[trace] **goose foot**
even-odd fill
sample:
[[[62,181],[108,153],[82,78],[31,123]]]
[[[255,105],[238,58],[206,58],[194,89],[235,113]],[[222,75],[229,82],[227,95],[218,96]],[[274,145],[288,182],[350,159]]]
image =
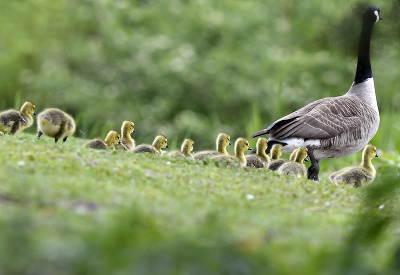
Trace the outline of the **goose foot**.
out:
[[[314,148],[310,146],[307,146],[308,152],[308,157],[309,157],[311,162],[311,166],[308,169],[307,174],[307,178],[311,180],[318,181],[319,181],[318,177],[320,168],[319,167],[319,160],[315,159],[313,152]]]

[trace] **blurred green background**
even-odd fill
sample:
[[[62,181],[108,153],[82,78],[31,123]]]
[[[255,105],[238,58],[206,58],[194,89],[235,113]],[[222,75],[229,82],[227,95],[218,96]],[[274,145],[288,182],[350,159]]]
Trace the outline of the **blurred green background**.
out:
[[[123,120],[133,120],[137,131],[133,136],[138,143],[151,142],[156,134],[166,134],[172,146],[178,146],[185,136],[195,139],[195,149],[214,147],[216,134],[227,131],[233,138],[248,135],[267,126],[275,120],[321,97],[342,95],[348,90],[353,80],[356,66],[356,52],[361,23],[361,14],[370,3],[380,7],[383,20],[376,25],[373,33],[371,57],[379,108],[382,116],[382,124],[374,142],[379,148],[390,151],[400,149],[400,142],[395,138],[399,133],[400,103],[398,72],[400,65],[399,46],[400,38],[399,27],[400,1],[319,1],[315,0],[299,1],[290,0],[272,1],[215,1],[89,0],[0,0],[0,109],[19,107],[22,101],[30,100],[36,103],[38,111],[48,107],[58,107],[72,114],[78,122],[77,136],[88,138],[103,136],[110,129],[119,129]],[[36,127],[28,130],[34,132]]]

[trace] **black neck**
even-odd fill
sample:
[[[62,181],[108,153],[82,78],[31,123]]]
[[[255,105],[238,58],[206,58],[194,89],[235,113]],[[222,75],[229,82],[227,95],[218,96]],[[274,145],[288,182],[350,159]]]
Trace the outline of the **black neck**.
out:
[[[355,84],[363,82],[369,78],[373,78],[370,57],[370,43],[374,22],[369,22],[371,21],[364,20],[361,33],[358,50],[358,58],[356,74],[354,80]]]

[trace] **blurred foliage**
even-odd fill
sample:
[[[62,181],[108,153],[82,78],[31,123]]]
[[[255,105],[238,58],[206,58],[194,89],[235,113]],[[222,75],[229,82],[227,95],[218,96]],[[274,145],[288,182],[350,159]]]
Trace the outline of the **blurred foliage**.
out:
[[[230,133],[232,137],[245,136],[268,125],[279,117],[321,97],[341,95],[347,91],[353,79],[356,65],[356,49],[360,27],[360,15],[368,4],[364,1],[297,1],[291,0],[273,1],[222,1],[200,0],[196,1],[108,0],[22,0],[16,1],[0,0],[0,108],[19,107],[20,101],[33,100],[39,110],[49,107],[59,107],[73,114],[79,120],[77,135],[87,137],[105,134],[110,128],[119,129],[123,120],[134,120],[137,131],[133,136],[140,142],[149,142],[159,133],[180,141],[188,135],[196,141],[195,150],[213,146],[216,135],[223,131]],[[372,60],[379,107],[383,113],[399,112],[400,108],[400,89],[397,74],[400,61],[398,50],[400,1],[380,1],[373,3],[381,7],[383,20],[375,27],[372,44]],[[376,144],[387,149],[396,149],[385,144]]]

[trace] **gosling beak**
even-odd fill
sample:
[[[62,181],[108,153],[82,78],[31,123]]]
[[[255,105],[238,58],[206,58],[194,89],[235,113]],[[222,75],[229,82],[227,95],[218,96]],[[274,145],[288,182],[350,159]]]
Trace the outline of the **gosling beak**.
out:
[[[308,155],[304,160],[304,161],[309,162],[310,160]]]
[[[377,153],[375,156],[375,157],[379,157]]]
[[[231,142],[229,142],[229,145],[231,145]]]
[[[250,146],[248,149],[249,150],[253,150]]]
[[[36,112],[34,112],[33,115],[36,115]]]
[[[169,146],[167,144],[165,148],[169,148]]]
[[[136,132],[135,128],[133,131],[134,132]]]
[[[121,141],[118,141],[118,144],[121,144]]]

